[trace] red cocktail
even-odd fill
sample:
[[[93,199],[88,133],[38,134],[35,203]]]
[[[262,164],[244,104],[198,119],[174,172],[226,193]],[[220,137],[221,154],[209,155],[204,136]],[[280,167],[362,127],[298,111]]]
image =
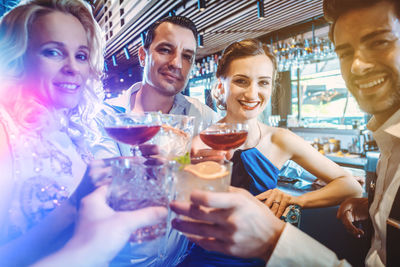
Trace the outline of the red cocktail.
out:
[[[212,125],[206,129],[200,132],[200,139],[207,145],[214,149],[219,150],[228,150],[240,147],[246,141],[248,133],[248,127],[246,124],[238,123],[217,123]]]
[[[119,142],[125,143],[133,146],[133,152],[132,150],[134,156],[142,156],[138,146],[148,141],[154,137],[159,131],[161,127],[161,121],[160,114],[155,112],[144,112],[146,113],[130,114],[125,114],[123,113],[110,115],[106,115],[104,128],[110,137]]]
[[[160,129],[160,125],[137,125],[133,126],[124,126],[104,127],[109,136],[118,141],[124,143],[131,145],[139,145],[146,142],[152,138],[157,134]]]
[[[200,133],[200,137],[203,142],[207,145],[214,149],[219,150],[228,150],[236,148],[241,146],[246,140],[248,132],[243,130],[240,130],[242,131],[227,133],[221,133],[218,131],[207,131]]]

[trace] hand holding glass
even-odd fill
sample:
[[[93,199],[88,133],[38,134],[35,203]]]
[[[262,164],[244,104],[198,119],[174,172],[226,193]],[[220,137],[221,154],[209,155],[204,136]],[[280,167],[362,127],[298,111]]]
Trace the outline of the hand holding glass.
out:
[[[147,207],[156,206],[162,206],[167,207],[169,202],[169,196],[171,195],[172,177],[172,173],[173,163],[162,163],[156,160],[148,160],[145,162],[136,157],[121,157],[108,160],[112,168],[112,173],[113,179],[109,189],[107,201],[111,208],[117,211],[135,210]],[[166,222],[155,225],[139,229],[131,235],[130,241],[136,243],[152,240],[165,234],[166,230]]]

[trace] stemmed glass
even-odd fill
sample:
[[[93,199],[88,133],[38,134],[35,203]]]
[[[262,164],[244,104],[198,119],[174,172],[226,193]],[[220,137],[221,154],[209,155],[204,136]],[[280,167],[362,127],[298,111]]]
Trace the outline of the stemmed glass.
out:
[[[191,116],[171,114],[162,114],[160,115],[162,123],[161,130],[149,143],[158,145],[159,151],[159,155],[168,160],[172,160],[190,153],[191,143],[194,127],[195,117]]]
[[[246,141],[248,133],[248,125],[243,123],[215,123],[200,132],[200,139],[207,145],[212,148],[216,150],[229,150],[237,148],[241,146]]]
[[[154,137],[159,131],[162,123],[161,118],[159,113],[155,112],[145,112],[136,114],[132,113],[130,114],[122,113],[110,115],[106,115],[104,128],[108,135],[115,140],[133,146],[132,152],[134,156],[141,156],[139,145],[144,143],[148,141]]]

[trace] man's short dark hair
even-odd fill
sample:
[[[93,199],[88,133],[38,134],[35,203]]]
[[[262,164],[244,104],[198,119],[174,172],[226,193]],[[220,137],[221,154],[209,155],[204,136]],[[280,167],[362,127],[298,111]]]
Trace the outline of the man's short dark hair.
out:
[[[192,31],[195,40],[197,40],[197,33],[198,35],[197,29],[195,25],[191,20],[186,17],[182,16],[168,16],[170,17],[165,17],[155,22],[151,25],[147,31],[143,47],[147,50],[150,46],[155,37],[155,31],[162,23],[167,22],[177,25],[181,27],[186,28]]]
[[[338,18],[342,15],[350,11],[359,9],[373,6],[379,3],[386,2],[393,3],[395,7],[395,13],[400,20],[400,0],[324,0],[323,5],[324,14],[325,18],[331,25],[329,35],[331,41],[334,41],[333,37],[334,29],[336,23]]]

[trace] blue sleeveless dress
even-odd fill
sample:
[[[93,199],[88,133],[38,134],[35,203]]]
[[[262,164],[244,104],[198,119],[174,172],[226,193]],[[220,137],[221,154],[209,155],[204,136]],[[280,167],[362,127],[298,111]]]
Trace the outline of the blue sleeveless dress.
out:
[[[257,195],[267,190],[275,188],[277,184],[278,177],[280,170],[275,166],[256,148],[252,148],[245,150],[237,150],[234,155],[231,161],[233,162],[231,186],[243,188],[255,195]],[[230,256],[215,252],[208,251],[195,244],[193,244],[187,257],[179,266],[182,267],[202,267],[233,266],[248,267],[265,266],[265,261],[255,258],[250,259],[240,258]]]

